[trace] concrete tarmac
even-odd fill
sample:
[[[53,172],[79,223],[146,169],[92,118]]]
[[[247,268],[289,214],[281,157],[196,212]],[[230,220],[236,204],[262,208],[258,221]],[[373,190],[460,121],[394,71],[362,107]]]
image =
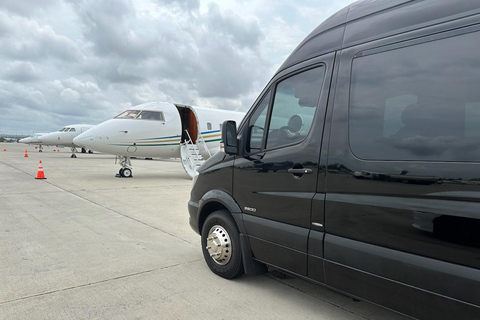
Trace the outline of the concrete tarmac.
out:
[[[51,146],[40,153],[34,147],[16,143],[0,143],[0,319],[10,320],[45,319],[272,319],[401,320],[405,317],[366,302],[359,302],[318,285],[273,271],[261,276],[226,280],[213,274],[204,262],[200,246],[200,237],[189,227],[187,206],[191,183],[179,160],[133,160],[133,178],[114,178],[119,169],[114,156],[102,154],[77,154],[79,158],[71,159],[69,148],[61,148],[57,153]],[[40,159],[43,165],[46,180],[35,180]],[[28,157],[23,156],[28,149]]]

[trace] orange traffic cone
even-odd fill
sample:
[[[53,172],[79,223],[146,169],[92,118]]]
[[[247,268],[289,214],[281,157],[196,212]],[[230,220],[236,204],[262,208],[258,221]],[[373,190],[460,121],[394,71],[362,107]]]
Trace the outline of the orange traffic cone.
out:
[[[25,152],[24,157],[28,157],[28,154],[26,149]]]
[[[6,149],[5,147],[3,151],[6,151]]]
[[[61,150],[57,149],[57,153],[58,152]]]
[[[43,168],[42,161],[40,160],[38,168],[37,175],[35,178],[36,179],[46,179],[46,178],[44,174]]]

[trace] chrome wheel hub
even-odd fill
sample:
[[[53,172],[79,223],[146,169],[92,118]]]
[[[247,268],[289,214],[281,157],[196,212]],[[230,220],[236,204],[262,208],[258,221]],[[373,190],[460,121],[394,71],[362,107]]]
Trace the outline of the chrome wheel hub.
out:
[[[208,233],[207,238],[206,248],[210,256],[214,262],[220,265],[226,265],[230,261],[232,253],[231,240],[228,234],[224,228],[219,225],[215,225],[210,229]]]

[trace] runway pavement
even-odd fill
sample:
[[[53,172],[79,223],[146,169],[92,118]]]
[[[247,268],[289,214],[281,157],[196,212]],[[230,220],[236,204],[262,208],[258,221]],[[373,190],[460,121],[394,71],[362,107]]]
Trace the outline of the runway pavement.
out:
[[[114,178],[119,169],[114,156],[102,154],[78,154],[78,158],[70,159],[70,149],[45,148],[41,154],[34,147],[16,143],[0,143],[0,319],[116,319],[273,319],[398,320],[406,318],[366,302],[360,302],[309,282],[274,272],[261,276],[226,280],[213,274],[204,262],[200,247],[200,237],[189,227],[187,206],[191,182],[179,160],[133,160],[133,178]],[[40,159],[47,180],[35,180]],[[28,157],[23,156],[28,149]]]

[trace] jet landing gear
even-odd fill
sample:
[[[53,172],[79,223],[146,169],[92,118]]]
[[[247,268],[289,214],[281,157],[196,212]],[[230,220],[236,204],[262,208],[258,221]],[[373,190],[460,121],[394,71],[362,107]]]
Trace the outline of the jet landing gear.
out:
[[[38,146],[39,152],[43,152],[43,147],[44,146],[40,145]]]
[[[119,176],[122,177],[128,178],[132,177],[132,170],[129,168],[121,168],[119,171]]]
[[[133,177],[132,173],[130,157],[122,156],[118,156],[117,159],[119,159],[119,162],[122,167],[119,171],[120,172],[114,176],[117,177],[129,178]]]
[[[76,154],[75,153],[77,152],[76,148],[71,147],[72,155],[71,154],[70,158],[77,158]]]

